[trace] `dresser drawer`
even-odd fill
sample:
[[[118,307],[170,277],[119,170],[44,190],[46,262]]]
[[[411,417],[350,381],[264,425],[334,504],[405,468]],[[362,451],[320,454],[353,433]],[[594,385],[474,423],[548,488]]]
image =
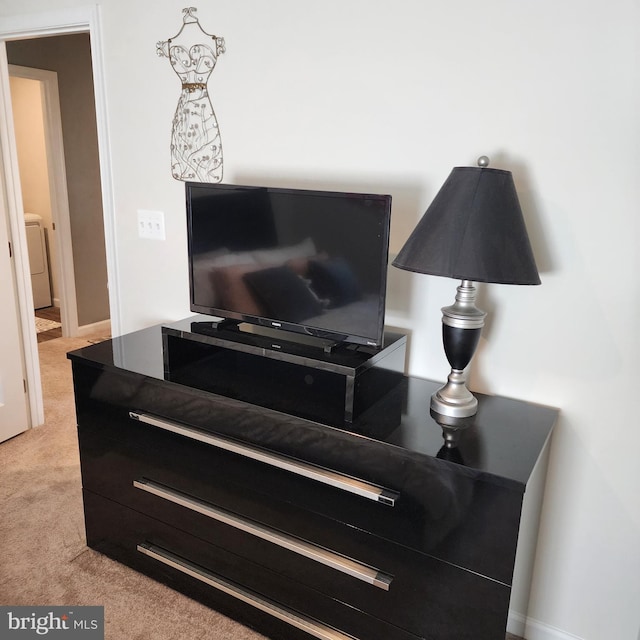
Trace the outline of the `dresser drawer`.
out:
[[[267,513],[271,508],[270,500],[299,508],[471,570],[506,584],[511,583],[522,493],[491,482],[471,470],[427,456],[420,456],[372,439],[233,400],[134,375],[74,366],[78,420],[82,445],[89,431],[105,434],[132,447],[124,457],[155,451],[159,458],[154,462],[162,476],[158,481],[174,487],[173,477],[191,479],[202,488],[184,487],[180,489],[216,504],[219,499],[212,495],[221,481],[260,495]],[[95,473],[96,483],[102,474]]]
[[[85,490],[84,494],[87,540],[90,547],[180,591],[275,638],[291,640],[318,638],[325,640],[369,640],[376,638],[395,640],[415,640],[419,637],[362,612],[357,608],[326,596],[315,590],[272,571],[243,557]]]
[[[333,599],[350,603],[362,610],[419,635],[426,634],[438,620],[446,627],[462,633],[472,619],[474,629],[484,626],[500,634],[508,607],[509,591],[507,586],[453,566],[338,521],[304,510],[297,505],[260,492],[265,465],[162,431],[158,432],[148,425],[134,423],[131,437],[114,441],[91,429],[79,428],[84,487],[216,545],[263,566],[288,579],[299,581]],[[445,584],[455,585],[456,605],[452,608],[449,594],[440,587]],[[250,488],[229,480],[238,476],[252,479]],[[242,473],[238,474],[237,464],[243,465]]]

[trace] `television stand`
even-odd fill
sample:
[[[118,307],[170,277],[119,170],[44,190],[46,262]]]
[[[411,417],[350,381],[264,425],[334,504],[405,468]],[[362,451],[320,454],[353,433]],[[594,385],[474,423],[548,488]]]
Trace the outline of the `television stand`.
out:
[[[231,330],[240,330],[241,321],[226,318],[224,319],[192,322],[192,330],[197,333],[202,333],[206,334],[214,331],[226,329]]]
[[[334,334],[329,338],[319,335],[290,332],[268,326],[247,323],[240,320],[227,319],[205,320],[192,321],[190,329],[193,333],[218,337],[224,337],[219,331],[236,332],[239,336],[244,336],[244,340],[256,342],[262,339],[269,341],[266,345],[279,350],[285,345],[290,349],[302,345],[306,348],[313,348],[320,349],[326,353],[330,353],[337,349],[362,350],[374,355],[378,348],[362,344],[350,343],[345,340],[336,339]]]
[[[215,337],[225,337],[248,343],[260,344],[262,346],[280,349],[286,345],[290,349],[300,345],[307,349],[315,348],[322,350],[342,343],[334,338],[328,339],[321,337],[286,331],[272,327],[247,323],[243,321],[230,319],[208,320],[190,320],[190,327],[185,329],[192,333]],[[194,316],[198,318],[202,316]]]
[[[403,379],[406,353],[406,335],[387,331],[380,349],[364,346],[357,348],[308,336],[293,334],[285,340],[275,331],[261,326],[246,332],[233,325],[219,324],[202,316],[196,316],[162,327],[164,362],[168,380],[183,382],[207,391],[336,426],[350,424]]]

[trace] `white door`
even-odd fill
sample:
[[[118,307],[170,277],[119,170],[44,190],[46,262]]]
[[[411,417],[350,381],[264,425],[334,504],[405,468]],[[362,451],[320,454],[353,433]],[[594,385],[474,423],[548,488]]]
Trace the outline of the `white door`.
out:
[[[0,396],[0,443],[26,430],[29,426],[27,396],[25,388],[25,375],[22,356],[22,338],[20,332],[15,284],[13,257],[9,244],[7,221],[2,208],[0,208],[0,307]]]

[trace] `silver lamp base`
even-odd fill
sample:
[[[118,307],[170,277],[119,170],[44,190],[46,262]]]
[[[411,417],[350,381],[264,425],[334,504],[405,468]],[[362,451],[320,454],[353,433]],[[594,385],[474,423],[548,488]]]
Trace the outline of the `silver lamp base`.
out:
[[[466,378],[463,371],[452,369],[446,384],[432,395],[430,405],[432,410],[441,415],[458,418],[469,417],[476,414],[478,405],[478,401],[466,387]]]
[[[451,368],[447,383],[431,397],[431,409],[441,415],[458,418],[469,417],[475,415],[478,404],[477,400],[466,387],[465,369],[473,357],[480,337],[486,314],[475,306],[477,292],[473,282],[464,279],[457,289],[454,305],[442,308],[443,341],[445,352]]]

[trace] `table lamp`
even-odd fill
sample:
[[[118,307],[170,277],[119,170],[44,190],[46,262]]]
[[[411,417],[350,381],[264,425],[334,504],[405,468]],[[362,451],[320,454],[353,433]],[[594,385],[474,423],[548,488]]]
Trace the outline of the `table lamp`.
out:
[[[484,155],[478,159],[478,167],[455,167],[393,262],[394,267],[414,272],[460,279],[454,304],[442,309],[442,330],[444,350],[451,369],[447,383],[431,397],[431,409],[439,414],[459,418],[473,416],[477,411],[477,400],[467,388],[465,370],[472,359],[479,341],[486,314],[475,306],[476,293],[475,282],[528,285],[538,285],[540,281],[511,172],[488,167],[489,159]]]

